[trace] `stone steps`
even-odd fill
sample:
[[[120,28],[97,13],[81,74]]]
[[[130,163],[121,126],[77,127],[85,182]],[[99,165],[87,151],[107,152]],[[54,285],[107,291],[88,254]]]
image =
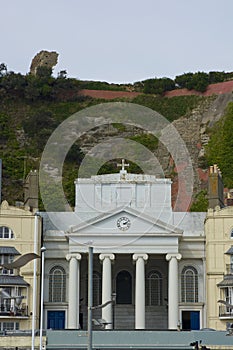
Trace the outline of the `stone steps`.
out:
[[[135,328],[135,312],[134,305],[116,305],[114,309],[114,329],[128,329],[130,330]],[[156,307],[146,306],[146,329],[167,329],[168,325],[168,316],[166,306]],[[97,320],[102,318],[101,314],[101,310],[94,310],[92,318]],[[86,329],[87,327],[87,315],[84,315],[83,320],[83,328]],[[100,329],[100,327],[93,324],[93,329]]]

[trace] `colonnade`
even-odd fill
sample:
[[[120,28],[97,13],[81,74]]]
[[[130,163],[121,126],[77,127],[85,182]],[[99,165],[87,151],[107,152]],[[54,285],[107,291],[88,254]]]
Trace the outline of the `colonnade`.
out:
[[[69,262],[69,296],[68,319],[68,329],[75,329],[79,328],[79,306],[80,284],[80,266],[81,254],[76,253],[74,254],[68,254],[67,259]],[[132,258],[135,263],[136,274],[135,285],[135,329],[145,329],[145,264],[149,257],[147,253],[137,253],[132,255]],[[165,259],[169,262],[168,273],[168,329],[176,329],[178,324],[179,317],[178,316],[178,262],[181,258],[180,254],[174,253],[176,254],[167,254]],[[112,263],[115,259],[115,255],[111,253],[103,253],[98,256],[102,264],[102,305],[112,299],[112,287],[111,283],[112,279],[112,269],[111,267]],[[112,303],[110,303],[102,308],[102,317],[106,322],[106,329],[111,329],[113,324],[112,319]]]

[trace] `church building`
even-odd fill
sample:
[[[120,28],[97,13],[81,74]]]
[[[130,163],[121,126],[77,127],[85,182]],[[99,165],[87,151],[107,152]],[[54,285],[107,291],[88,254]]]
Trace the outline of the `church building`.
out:
[[[174,212],[171,203],[171,180],[150,175],[128,173],[126,169],[127,164],[122,160],[121,170],[117,174],[97,175],[87,178],[78,178],[75,182],[76,199],[74,212],[50,213],[40,213],[43,218],[43,244],[46,248],[45,257],[44,301],[44,329],[87,329],[88,277],[88,257],[89,247],[93,247],[93,307],[106,303],[105,307],[93,308],[93,327],[109,329],[171,329],[196,330],[206,327],[205,311],[205,249],[204,220],[207,213]],[[55,226],[59,221],[59,229]]]

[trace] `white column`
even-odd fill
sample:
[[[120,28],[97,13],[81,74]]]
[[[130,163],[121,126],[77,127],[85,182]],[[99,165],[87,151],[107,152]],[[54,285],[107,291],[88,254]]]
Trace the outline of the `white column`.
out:
[[[132,259],[136,261],[136,272],[135,293],[135,329],[145,329],[145,262],[148,258],[148,254],[134,254]]]
[[[99,258],[103,263],[102,272],[102,304],[112,300],[112,284],[111,267],[111,263],[115,258],[114,254],[101,254],[100,253]],[[112,303],[109,303],[109,304],[102,308],[102,319],[103,319],[108,323],[110,323],[105,326],[105,329],[112,329],[113,322],[112,317]]]
[[[69,297],[68,302],[69,300],[68,315],[68,329],[75,329],[80,328],[79,321],[79,302],[80,280],[80,267],[79,262],[81,259],[81,255],[76,253],[77,254],[69,254],[65,257],[69,262]]]
[[[179,319],[179,310],[178,305],[179,301],[178,290],[179,290],[178,286],[179,282],[178,277],[178,260],[182,259],[181,258],[181,254],[167,254],[166,256],[166,260],[169,261],[168,284],[168,328],[171,329],[177,329],[177,327]]]

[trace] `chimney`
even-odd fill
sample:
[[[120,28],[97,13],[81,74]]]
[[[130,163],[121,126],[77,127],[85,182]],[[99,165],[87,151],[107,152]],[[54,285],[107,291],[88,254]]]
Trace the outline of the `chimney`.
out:
[[[212,166],[210,166],[209,173],[208,190],[208,194],[209,208],[210,208],[214,209],[216,206],[220,206],[220,208],[224,208],[224,187],[221,173],[217,165],[216,164]]]
[[[26,178],[24,185],[24,206],[28,206],[32,212],[37,210],[38,208],[38,190],[39,186],[38,185],[38,181],[39,179],[37,170],[32,171],[32,169]]]

